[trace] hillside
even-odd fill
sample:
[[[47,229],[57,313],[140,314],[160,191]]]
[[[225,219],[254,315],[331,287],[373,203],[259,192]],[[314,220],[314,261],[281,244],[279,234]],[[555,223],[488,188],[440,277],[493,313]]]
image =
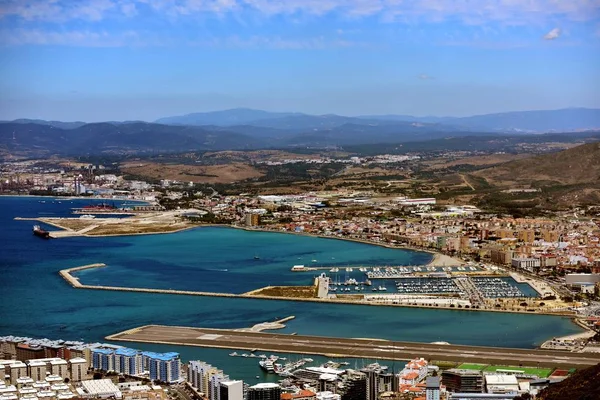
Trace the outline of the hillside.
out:
[[[564,151],[518,160],[480,171],[474,174],[486,179],[490,183],[500,186],[509,186],[526,184],[541,187],[545,186],[560,185],[598,184],[600,180],[600,142],[595,142],[578,146]]]
[[[420,122],[425,123],[435,123],[455,126],[461,129],[467,129],[484,130],[498,132],[546,132],[586,130],[600,128],[600,109],[574,108],[567,108],[568,109],[510,112],[488,114],[465,117],[416,117],[405,115],[378,115],[360,117],[367,119]]]
[[[72,129],[63,129],[51,126],[27,123],[0,123],[0,149],[14,155],[18,154],[34,157],[45,156],[50,154],[77,155],[109,153],[117,154],[132,153],[148,153],[199,150],[250,149],[265,146],[263,141],[235,132],[206,130],[200,127],[176,126],[142,123],[115,124],[109,123],[100,123],[88,124]]]
[[[541,400],[563,400],[567,399],[588,400],[593,400],[600,399],[600,363],[598,365],[575,372],[572,376],[559,383],[554,384],[540,392],[537,398]]]

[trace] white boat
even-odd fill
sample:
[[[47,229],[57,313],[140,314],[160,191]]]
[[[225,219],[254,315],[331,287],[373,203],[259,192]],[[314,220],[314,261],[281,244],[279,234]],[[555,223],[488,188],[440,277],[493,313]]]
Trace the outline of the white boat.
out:
[[[269,373],[275,373],[274,360],[270,359],[260,360],[259,363],[260,367]]]
[[[250,356],[246,353],[243,353],[242,356],[243,357],[247,357]]]
[[[238,356],[238,353],[237,352],[233,352],[228,355],[230,356],[234,356],[232,357]]]

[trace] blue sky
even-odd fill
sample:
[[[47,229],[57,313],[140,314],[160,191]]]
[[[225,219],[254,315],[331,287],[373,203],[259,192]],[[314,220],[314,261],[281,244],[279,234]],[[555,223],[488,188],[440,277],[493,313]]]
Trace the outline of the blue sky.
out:
[[[600,0],[45,0],[0,0],[0,119],[29,118],[94,121],[109,120],[152,120],[165,116],[238,107],[313,113],[362,114],[469,115],[507,111],[572,107],[600,107]]]

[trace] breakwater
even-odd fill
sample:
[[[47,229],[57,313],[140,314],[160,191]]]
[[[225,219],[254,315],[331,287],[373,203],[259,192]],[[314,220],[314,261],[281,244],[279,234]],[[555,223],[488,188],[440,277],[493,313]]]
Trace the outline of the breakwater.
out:
[[[183,290],[113,286],[93,285],[89,285],[81,283],[78,278],[72,275],[72,273],[88,269],[107,267],[102,263],[96,263],[65,269],[59,271],[60,276],[68,282],[73,288],[80,289],[151,293],[177,295],[215,297],[240,298],[247,298],[269,300],[321,303],[363,305],[379,307],[398,307],[421,308],[451,310],[459,310],[454,307],[437,305],[431,306],[407,304],[379,303],[367,302],[362,299],[340,298],[311,298],[258,295],[256,290],[242,294]],[[573,316],[573,312],[548,312],[492,309],[463,309],[460,311],[486,312],[532,314],[541,314],[552,315]]]

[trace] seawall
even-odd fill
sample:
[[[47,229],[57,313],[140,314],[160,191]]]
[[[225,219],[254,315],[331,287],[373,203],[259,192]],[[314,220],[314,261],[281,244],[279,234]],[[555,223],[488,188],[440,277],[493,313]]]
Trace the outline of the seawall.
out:
[[[359,300],[339,299],[304,298],[269,296],[256,295],[251,292],[242,294],[211,292],[164,289],[125,287],[115,286],[87,285],[82,283],[70,273],[87,269],[105,267],[106,265],[102,263],[97,263],[60,270],[59,274],[73,287],[79,289],[118,291],[180,295],[215,297],[240,298],[246,298],[268,300],[289,301],[332,304],[344,304],[383,307],[400,307],[434,309],[460,311],[529,314],[561,316],[573,317],[573,313],[561,312],[556,313],[548,312],[533,312],[510,310],[482,309],[470,309],[450,307],[432,307],[420,305],[382,303],[373,303]]]

